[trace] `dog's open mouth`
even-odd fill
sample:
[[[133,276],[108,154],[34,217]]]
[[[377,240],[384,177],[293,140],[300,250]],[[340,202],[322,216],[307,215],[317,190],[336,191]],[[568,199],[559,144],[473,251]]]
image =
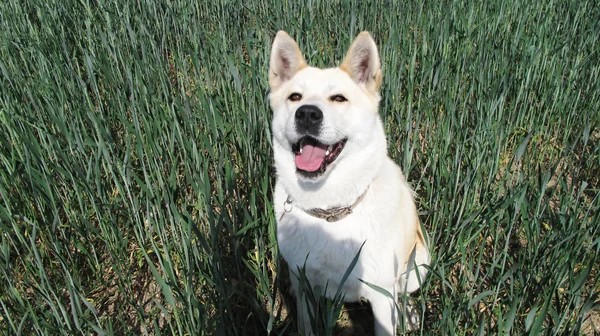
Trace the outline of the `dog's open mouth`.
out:
[[[298,172],[309,177],[315,177],[325,172],[328,166],[337,159],[343,149],[347,139],[344,139],[336,143],[330,145],[324,144],[309,136],[305,136],[299,140],[296,144],[292,145],[292,150],[295,155],[295,161]]]

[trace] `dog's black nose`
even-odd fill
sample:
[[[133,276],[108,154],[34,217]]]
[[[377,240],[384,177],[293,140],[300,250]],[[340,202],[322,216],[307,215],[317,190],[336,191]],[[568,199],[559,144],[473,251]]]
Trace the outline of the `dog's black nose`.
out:
[[[307,133],[312,135],[317,136],[323,119],[323,114],[321,110],[316,106],[312,105],[303,105],[296,110],[295,115],[296,129],[298,133],[303,134]]]

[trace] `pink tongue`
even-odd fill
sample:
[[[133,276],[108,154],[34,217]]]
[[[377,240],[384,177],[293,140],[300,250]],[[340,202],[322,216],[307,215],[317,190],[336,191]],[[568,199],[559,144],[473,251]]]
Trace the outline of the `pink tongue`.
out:
[[[304,144],[302,148],[301,154],[296,155],[295,159],[296,165],[298,169],[306,171],[311,172],[317,171],[320,167],[323,161],[326,154],[326,148],[328,147],[323,148],[319,146],[315,146],[308,144]]]

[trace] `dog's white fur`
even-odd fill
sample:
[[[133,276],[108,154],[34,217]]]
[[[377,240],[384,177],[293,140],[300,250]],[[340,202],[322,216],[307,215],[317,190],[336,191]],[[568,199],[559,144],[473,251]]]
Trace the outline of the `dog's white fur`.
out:
[[[418,289],[427,272],[423,265],[430,262],[429,252],[420,227],[412,191],[399,168],[387,155],[387,144],[383,126],[378,113],[379,95],[378,91],[381,83],[380,63],[376,45],[369,33],[361,32],[352,44],[343,63],[338,68],[320,69],[307,66],[295,41],[286,32],[280,31],[273,42],[269,69],[270,101],[273,112],[273,146],[277,179],[274,196],[279,250],[289,266],[292,289],[298,297],[298,269],[305,266],[306,275],[311,285],[327,289],[326,297],[333,297],[346,270],[364,242],[358,262],[343,287],[346,301],[357,301],[364,297],[371,303],[375,319],[376,335],[395,335],[397,323],[396,303],[363,282],[373,284],[386,290],[397,298],[398,293],[409,293]],[[314,105],[323,111],[323,119],[318,141],[331,145],[347,137],[345,146],[338,158],[330,164],[324,174],[315,179],[310,179],[297,174],[292,144],[298,142],[302,135],[297,134],[294,117],[296,109],[303,105]],[[349,216],[337,222],[331,222],[311,216],[304,211],[315,208],[326,209],[354,204],[366,190],[365,196]],[[299,326],[307,334],[312,334],[306,300],[297,297]],[[339,94],[347,98],[347,102],[332,102],[330,96]],[[287,98],[293,93],[299,93],[303,96],[299,102]],[[413,265],[419,265],[417,274]]]

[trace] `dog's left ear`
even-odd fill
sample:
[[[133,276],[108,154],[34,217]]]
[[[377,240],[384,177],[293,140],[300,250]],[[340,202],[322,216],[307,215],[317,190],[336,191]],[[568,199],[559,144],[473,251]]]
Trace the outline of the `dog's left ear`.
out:
[[[365,31],[358,35],[350,47],[343,62],[338,68],[348,73],[351,78],[358,84],[365,85],[366,89],[376,94],[380,87],[382,79],[382,75],[380,67],[380,61],[376,45],[373,39],[369,33]]]
[[[300,70],[308,66],[307,65],[297,44],[285,31],[279,31],[276,36],[272,46],[270,59],[269,78],[269,83],[272,90],[279,88],[282,84],[290,79]]]

